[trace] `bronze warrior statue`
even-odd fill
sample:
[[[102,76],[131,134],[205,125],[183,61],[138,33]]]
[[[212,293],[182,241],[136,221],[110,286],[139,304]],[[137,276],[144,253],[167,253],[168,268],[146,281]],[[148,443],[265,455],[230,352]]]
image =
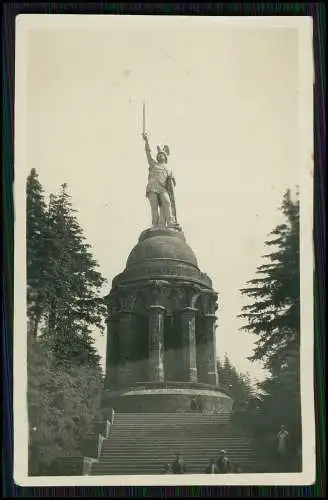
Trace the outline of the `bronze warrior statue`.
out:
[[[156,161],[152,156],[147,133],[144,131],[142,135],[145,142],[145,149],[149,167],[148,182],[146,190],[146,195],[150,203],[152,218],[152,226],[155,228],[177,228],[176,212],[173,188],[175,181],[172,174],[167,167],[167,163],[170,152],[168,146],[164,146],[163,148],[157,147]]]

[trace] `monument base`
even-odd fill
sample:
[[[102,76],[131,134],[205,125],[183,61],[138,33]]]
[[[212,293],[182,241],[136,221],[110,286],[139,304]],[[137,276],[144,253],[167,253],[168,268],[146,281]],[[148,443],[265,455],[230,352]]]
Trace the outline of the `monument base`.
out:
[[[114,408],[118,413],[136,413],[140,412],[165,413],[196,411],[223,413],[232,413],[233,403],[233,399],[215,386],[211,386],[206,384],[170,382],[156,383],[146,382],[137,384],[135,387],[119,389],[115,391],[106,390],[103,399],[103,405],[104,411]]]

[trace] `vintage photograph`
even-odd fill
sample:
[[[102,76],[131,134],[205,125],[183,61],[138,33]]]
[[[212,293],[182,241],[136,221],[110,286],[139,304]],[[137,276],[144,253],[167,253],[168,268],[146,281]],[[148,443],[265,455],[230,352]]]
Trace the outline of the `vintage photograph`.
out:
[[[21,15],[17,18],[15,169],[16,252],[15,257],[15,475],[19,484],[67,484],[74,476],[76,485],[136,484],[246,484],[284,484],[314,482],[315,460],[313,381],[312,200],[313,151],[311,18],[218,18],[214,17]]]

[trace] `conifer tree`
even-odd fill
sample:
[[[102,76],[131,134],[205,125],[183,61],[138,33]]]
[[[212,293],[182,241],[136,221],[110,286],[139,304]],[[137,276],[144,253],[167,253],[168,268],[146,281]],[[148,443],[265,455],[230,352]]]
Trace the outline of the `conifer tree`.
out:
[[[284,196],[281,210],[285,218],[285,222],[277,227],[270,233],[271,238],[264,243],[268,248],[273,249],[271,253],[264,256],[269,262],[258,266],[257,271],[258,277],[248,281],[247,286],[241,290],[242,294],[248,297],[251,302],[243,307],[243,313],[239,316],[248,322],[241,328],[256,335],[257,339],[251,360],[264,360],[265,367],[272,373],[279,372],[288,361],[290,351],[296,353],[299,349],[300,321],[300,291],[299,268],[299,201],[292,201],[289,189]]]
[[[231,395],[237,404],[241,403],[245,403],[252,397],[253,391],[251,382],[249,376],[245,374],[238,372],[235,366],[231,362],[227,355],[225,355],[223,363],[219,360],[217,360],[217,366],[220,386],[226,389]]]
[[[267,430],[271,428],[272,432],[281,424],[286,424],[293,428],[294,436],[300,439],[300,417],[301,413],[300,402],[300,285],[299,262],[299,203],[298,198],[293,201],[289,189],[284,195],[281,210],[286,222],[277,226],[270,234],[270,239],[264,243],[272,251],[264,256],[267,262],[259,266],[256,271],[258,276],[248,282],[245,288],[240,291],[249,299],[249,303],[244,306],[240,317],[248,322],[241,329],[257,336],[253,353],[249,360],[262,360],[270,375],[258,386],[264,395],[263,414]]]
[[[104,330],[105,305],[100,295],[105,280],[98,270],[98,264],[94,259],[79,224],[68,193],[66,184],[62,185],[59,196],[50,195],[49,207],[46,205],[42,188],[36,170],[33,168],[27,180],[27,286],[27,303],[30,325],[29,330],[34,338],[40,333],[40,323],[46,324],[43,330],[48,346],[61,362],[75,362],[99,367],[99,360],[91,334],[93,328]]]
[[[99,358],[90,335],[92,326],[104,330],[103,320],[105,315],[105,306],[99,295],[105,280],[97,269],[98,265],[91,255],[90,246],[86,241],[73,209],[70,197],[66,190],[67,186],[63,183],[59,196],[51,196],[48,213],[49,231],[48,259],[51,263],[51,271],[48,277],[50,292],[48,296],[48,324],[47,333],[54,352],[61,362],[73,360],[79,363],[85,363],[98,364]]]
[[[45,311],[45,302],[47,293],[46,282],[45,278],[48,264],[47,251],[45,240],[47,221],[47,209],[44,197],[43,189],[39,181],[38,175],[35,169],[32,169],[27,179],[26,188],[26,236],[27,290],[27,312],[30,325],[29,332],[35,338],[37,335],[39,323]]]
[[[56,457],[81,454],[81,442],[90,428],[99,408],[103,380],[98,356],[91,333],[93,328],[103,329],[105,307],[99,295],[104,281],[93,258],[75,214],[64,183],[59,196],[51,196],[47,207],[37,173],[33,168],[27,180],[27,230],[26,234],[27,258],[27,303],[31,334],[28,338],[28,384],[29,440],[29,473],[33,475],[46,474],[48,467]],[[41,319],[46,326],[40,327]]]

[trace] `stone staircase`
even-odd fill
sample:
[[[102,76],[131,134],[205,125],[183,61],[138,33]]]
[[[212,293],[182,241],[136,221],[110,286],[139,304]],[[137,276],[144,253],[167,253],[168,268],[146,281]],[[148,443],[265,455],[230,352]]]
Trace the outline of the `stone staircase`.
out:
[[[221,449],[226,449],[230,459],[241,468],[243,472],[264,472],[264,463],[253,449],[251,444],[231,422],[229,414],[208,414],[187,412],[189,413],[126,413],[116,414],[114,423],[109,438],[104,441],[99,461],[92,465],[91,475],[134,475],[161,474],[165,463],[173,463],[176,453],[180,453],[184,460],[188,473],[203,473],[211,457],[216,457]]]

